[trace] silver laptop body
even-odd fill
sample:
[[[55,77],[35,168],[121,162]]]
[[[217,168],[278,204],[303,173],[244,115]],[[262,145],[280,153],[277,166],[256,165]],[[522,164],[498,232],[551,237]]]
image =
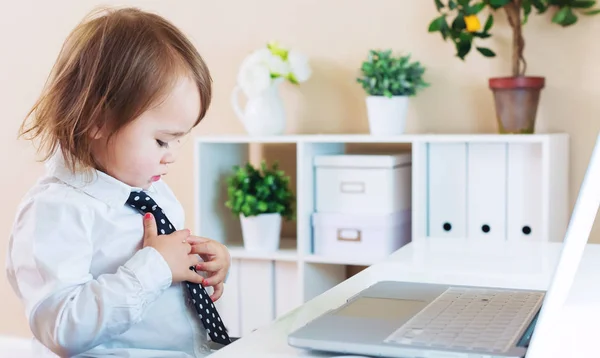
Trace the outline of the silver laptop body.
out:
[[[290,335],[288,342],[293,346],[333,352],[372,355],[387,357],[425,357],[424,352],[428,350],[461,353],[479,353],[501,357],[523,357],[544,296],[544,291],[514,290],[492,288],[389,281],[375,283],[348,300],[345,304],[319,317]]]
[[[329,311],[288,335],[288,342],[291,346],[321,351],[371,356],[413,358],[438,357],[528,357],[539,358],[543,356],[541,347],[549,340],[549,332],[557,322],[558,312],[566,299],[594,222],[600,201],[600,135],[597,141],[571,217],[558,264],[547,292],[542,291],[447,285],[390,281],[379,282],[365,289],[338,308]]]

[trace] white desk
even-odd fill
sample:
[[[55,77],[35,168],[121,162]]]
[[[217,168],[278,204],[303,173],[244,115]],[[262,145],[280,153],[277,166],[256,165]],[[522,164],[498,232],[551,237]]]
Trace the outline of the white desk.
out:
[[[322,313],[343,303],[349,297],[377,281],[386,280],[411,281],[521,288],[546,289],[551,277],[562,247],[561,243],[534,242],[530,243],[507,242],[487,243],[448,239],[430,239],[406,245],[383,262],[373,265],[296,309],[267,326],[259,329],[210,356],[215,358],[230,357],[328,357],[333,355],[312,353],[287,346],[287,334]],[[589,244],[586,250],[567,303],[562,312],[562,324],[554,332],[559,339],[552,339],[556,346],[549,347],[545,357],[598,357],[600,350],[595,339],[600,338],[597,328],[600,323],[600,245]]]

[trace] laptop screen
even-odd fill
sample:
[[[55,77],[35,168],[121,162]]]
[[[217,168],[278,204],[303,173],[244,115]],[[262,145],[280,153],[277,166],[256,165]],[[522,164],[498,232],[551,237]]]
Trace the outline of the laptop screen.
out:
[[[600,201],[600,134],[597,139],[583,180],[579,192],[566,233],[560,258],[545,298],[536,327],[533,334],[531,343],[526,358],[544,358],[544,349],[548,343],[552,339],[551,332],[557,325],[560,312],[567,298],[596,217]]]

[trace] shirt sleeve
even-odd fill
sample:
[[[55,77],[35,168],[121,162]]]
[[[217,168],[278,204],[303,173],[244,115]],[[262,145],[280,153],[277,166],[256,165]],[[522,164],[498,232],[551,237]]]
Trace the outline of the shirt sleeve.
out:
[[[115,272],[94,277],[90,272],[93,250],[90,231],[93,226],[93,211],[75,202],[57,202],[39,198],[21,207],[17,215],[11,236],[8,257],[8,276],[11,284],[25,305],[30,328],[37,339],[55,353],[61,356],[72,356],[88,350],[126,331],[133,325],[140,321],[149,305],[157,299],[171,284],[171,272],[166,262],[157,251],[149,247],[143,248]]]

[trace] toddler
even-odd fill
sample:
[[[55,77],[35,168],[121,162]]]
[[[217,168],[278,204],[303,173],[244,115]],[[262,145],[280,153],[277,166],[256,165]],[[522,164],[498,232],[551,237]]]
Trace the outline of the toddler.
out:
[[[204,118],[211,99],[211,80],[209,71],[194,47],[178,29],[161,17],[135,9],[127,8],[107,11],[92,16],[74,29],[64,44],[45,90],[23,124],[21,134],[38,142],[48,171],[26,195],[18,209],[9,243],[7,270],[10,284],[25,306],[27,319],[34,336],[36,356],[86,357],[99,356],[139,357],[201,357],[210,354],[209,341],[227,344],[231,341],[213,303],[223,294],[223,282],[231,265],[227,248],[213,240],[193,236],[184,227],[184,213],[180,204],[162,178],[175,160],[179,142]],[[204,286],[211,287],[212,295],[206,292]]]

